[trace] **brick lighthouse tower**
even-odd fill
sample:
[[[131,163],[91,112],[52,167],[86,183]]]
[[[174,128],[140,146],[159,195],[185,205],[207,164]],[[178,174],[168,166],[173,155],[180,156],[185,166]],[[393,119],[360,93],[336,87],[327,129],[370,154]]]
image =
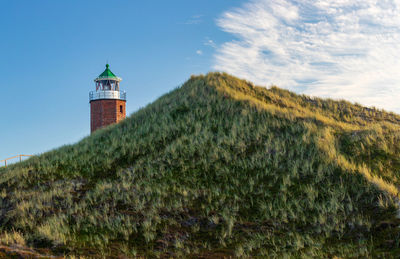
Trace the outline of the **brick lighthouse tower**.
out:
[[[119,83],[123,80],[114,74],[113,74],[109,68],[109,64],[106,64],[106,70],[101,74],[94,80],[96,85],[96,91],[89,92],[89,97],[91,109],[91,134],[98,129],[114,123],[116,123],[122,120],[126,117],[126,94],[124,91],[120,91]]]

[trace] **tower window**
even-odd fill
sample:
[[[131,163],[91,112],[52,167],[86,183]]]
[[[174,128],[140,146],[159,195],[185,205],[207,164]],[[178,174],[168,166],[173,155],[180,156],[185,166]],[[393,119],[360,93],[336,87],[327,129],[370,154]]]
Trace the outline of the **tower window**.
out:
[[[124,106],[120,105],[120,113],[123,113],[123,107]]]

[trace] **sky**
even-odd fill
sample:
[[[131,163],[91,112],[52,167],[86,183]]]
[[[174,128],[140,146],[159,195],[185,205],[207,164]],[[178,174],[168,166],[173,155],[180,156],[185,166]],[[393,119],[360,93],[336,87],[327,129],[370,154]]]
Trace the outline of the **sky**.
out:
[[[321,0],[159,0],[137,1],[125,0],[107,1],[103,0],[67,1],[41,0],[0,0],[2,6],[0,48],[0,160],[18,154],[39,154],[64,145],[75,143],[90,134],[90,110],[88,93],[96,88],[93,81],[104,69],[107,62],[114,73],[123,79],[120,86],[127,94],[127,114],[131,114],[182,84],[193,74],[204,74],[211,71],[224,71],[266,87],[274,85],[300,93],[316,96],[343,99],[400,113],[400,5],[400,1],[344,0],[337,1]]]

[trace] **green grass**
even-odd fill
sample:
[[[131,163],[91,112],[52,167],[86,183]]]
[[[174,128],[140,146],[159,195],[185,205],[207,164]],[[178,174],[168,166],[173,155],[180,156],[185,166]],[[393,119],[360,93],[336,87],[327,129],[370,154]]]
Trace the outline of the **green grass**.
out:
[[[181,87],[165,95],[120,123],[98,131],[74,145],[68,145],[0,170],[0,242],[14,240],[37,249],[47,249],[58,255],[83,256],[102,256],[115,255],[159,257],[181,257],[262,256],[276,258],[324,258],[393,257],[400,252],[400,233],[396,217],[400,162],[400,116],[373,108],[367,108],[344,101],[326,100],[299,95],[277,88],[265,89],[226,74],[212,73],[204,76],[194,76]]]

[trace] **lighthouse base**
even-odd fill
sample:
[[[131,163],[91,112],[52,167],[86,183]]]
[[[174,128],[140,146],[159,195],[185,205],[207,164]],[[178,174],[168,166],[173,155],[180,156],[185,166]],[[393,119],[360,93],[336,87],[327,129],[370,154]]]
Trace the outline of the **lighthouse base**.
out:
[[[117,99],[102,99],[98,100],[93,100],[90,102],[91,108],[91,133],[101,128],[112,124],[117,123],[122,120],[126,117],[126,101]]]

